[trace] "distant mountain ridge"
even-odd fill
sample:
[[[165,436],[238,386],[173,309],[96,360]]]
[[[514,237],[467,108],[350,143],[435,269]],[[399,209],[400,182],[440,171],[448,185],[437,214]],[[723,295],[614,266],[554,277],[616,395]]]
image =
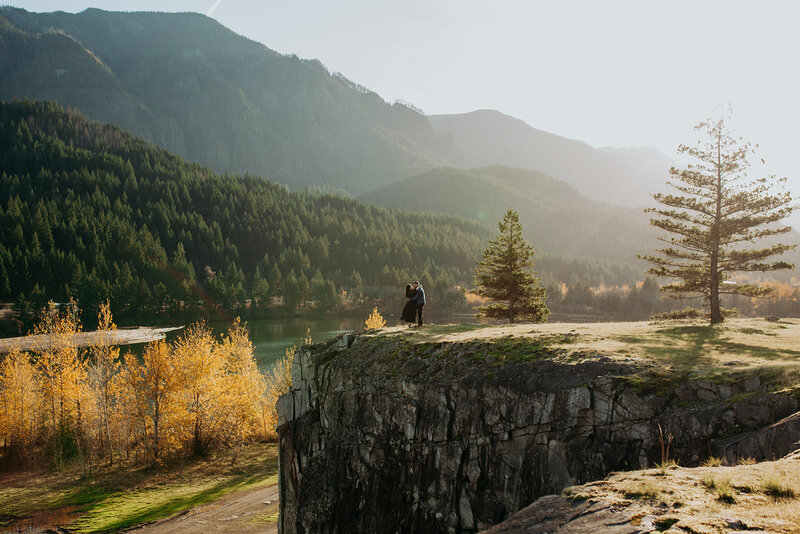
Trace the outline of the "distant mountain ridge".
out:
[[[651,249],[657,244],[648,223],[648,216],[640,209],[615,206],[591,200],[564,182],[536,171],[495,166],[476,169],[439,168],[365,194],[359,199],[387,207],[456,215],[482,222],[494,231],[504,212],[510,208],[517,210],[527,238],[535,247],[538,253],[571,258],[589,258],[606,262],[617,271],[612,275],[599,277],[609,283],[629,283],[642,276],[644,265],[635,258],[637,253]]]
[[[440,166],[475,167],[501,165],[538,170],[563,180],[593,199],[629,205],[645,205],[649,193],[666,178],[667,159],[652,149],[597,150],[582,142],[543,132],[498,112],[480,111],[459,115],[427,117],[405,105],[387,103],[378,95],[328,70],[319,62],[278,54],[265,46],[238,35],[206,16],[189,13],[122,13],[88,9],[80,13],[32,13],[19,8],[2,7],[0,11],[0,100],[22,97],[55,100],[63,105],[77,108],[93,119],[115,124],[184,157],[223,172],[251,172],[293,187],[314,186],[360,194]]]
[[[238,36],[212,19],[198,14],[151,13],[117,13],[91,9],[75,14],[61,12],[37,14],[14,8],[0,8],[6,23],[0,25],[0,37],[4,44],[0,62],[0,100],[21,97],[52,99],[85,112],[90,118],[115,124],[180,155],[221,172],[250,172],[297,187],[311,185],[358,191],[367,183],[381,185],[443,162],[432,148],[437,144],[427,119],[407,106],[386,104],[380,97],[337,75],[332,75],[318,62],[283,56],[254,41]]]
[[[631,206],[650,205],[650,194],[663,189],[672,161],[654,148],[610,148],[596,149],[586,143],[538,130],[523,121],[493,110],[481,110],[462,114],[428,116],[437,137],[450,141],[457,151],[448,154],[448,159],[460,167],[477,167],[500,165],[537,170],[564,180],[590,198],[601,201]]]

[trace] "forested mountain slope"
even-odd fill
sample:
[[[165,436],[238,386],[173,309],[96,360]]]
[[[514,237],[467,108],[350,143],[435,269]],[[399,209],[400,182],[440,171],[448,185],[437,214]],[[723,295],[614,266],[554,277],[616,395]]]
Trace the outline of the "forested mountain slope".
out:
[[[259,290],[259,279],[270,283],[269,295],[277,292],[298,305],[318,287],[323,296],[343,287],[396,283],[424,275],[431,284],[444,287],[470,282],[473,265],[491,233],[482,225],[452,216],[412,214],[369,205],[339,196],[293,192],[256,176],[222,176],[127,134],[114,126],[98,124],[54,104],[26,101],[0,105],[0,299],[17,300],[22,294],[62,300],[75,295],[87,309],[110,296],[118,314],[161,309],[180,301],[206,300],[234,309]]]
[[[378,95],[338,75],[329,73],[320,62],[284,55],[236,34],[206,16],[188,13],[120,13],[89,9],[80,13],[31,13],[21,9],[0,7],[0,101],[20,97],[51,100],[79,109],[92,119],[113,123],[188,159],[222,172],[251,172],[293,187],[309,185],[359,194],[439,166],[472,167],[502,165],[538,170],[563,180],[591,198],[619,204],[645,205],[654,189],[663,186],[669,161],[653,149],[599,150],[584,143],[530,128],[526,123],[495,112],[481,111],[460,115],[428,117],[402,104],[389,105]]]
[[[89,9],[77,14],[61,12],[35,14],[21,9],[0,7],[0,101],[20,97],[57,100],[60,104],[78,108],[93,119],[117,125],[186,158],[224,172],[252,172],[291,186],[313,185],[359,191],[367,185],[377,186],[443,163],[427,117],[401,104],[390,105],[377,95],[336,74],[331,75],[321,63],[278,54],[264,46],[236,34],[206,16],[187,13],[120,13]]]

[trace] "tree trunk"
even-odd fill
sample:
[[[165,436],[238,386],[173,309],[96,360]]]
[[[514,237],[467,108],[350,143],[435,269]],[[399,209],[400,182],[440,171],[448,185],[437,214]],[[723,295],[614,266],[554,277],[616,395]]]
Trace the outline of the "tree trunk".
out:
[[[719,296],[720,274],[718,270],[720,239],[721,209],[722,195],[722,169],[721,146],[721,133],[717,133],[717,166],[716,201],[714,222],[712,228],[712,247],[710,261],[710,287],[709,300],[711,320],[711,325],[723,322],[723,319],[720,309]]]
[[[712,277],[711,286],[710,303],[711,325],[723,322],[724,319],[721,314],[719,299],[719,276],[715,273],[716,261],[712,261]]]

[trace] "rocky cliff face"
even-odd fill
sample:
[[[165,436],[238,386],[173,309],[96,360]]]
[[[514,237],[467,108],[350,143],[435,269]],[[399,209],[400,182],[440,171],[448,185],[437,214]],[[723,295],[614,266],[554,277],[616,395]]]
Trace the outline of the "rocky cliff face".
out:
[[[281,532],[474,532],[501,522],[541,496],[560,492],[564,487],[604,477],[609,472],[647,467],[662,459],[661,433],[674,436],[669,455],[685,465],[695,464],[713,453],[721,439],[762,428],[798,410],[798,401],[786,393],[767,394],[758,376],[725,385],[706,380],[641,384],[641,363],[589,354],[569,355],[548,348],[548,340],[477,340],[443,343],[416,343],[404,335],[391,337],[347,334],[324,344],[302,348],[295,354],[292,391],[279,400]],[[729,443],[720,447],[734,455]]]

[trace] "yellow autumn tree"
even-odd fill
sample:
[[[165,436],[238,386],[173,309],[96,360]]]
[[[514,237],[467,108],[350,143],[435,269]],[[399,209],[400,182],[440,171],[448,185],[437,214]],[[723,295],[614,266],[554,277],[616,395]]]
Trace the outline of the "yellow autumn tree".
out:
[[[375,307],[372,312],[365,322],[365,328],[369,330],[374,329],[378,329],[382,328],[386,325],[386,321],[378,311]]]
[[[192,326],[174,342],[158,341],[148,344],[141,356],[130,353],[122,355],[115,345],[116,329],[108,302],[100,306],[97,330],[92,336],[87,359],[78,348],[74,337],[81,330],[78,307],[72,301],[60,308],[51,302],[44,310],[34,333],[43,335],[43,342],[30,355],[14,351],[0,360],[0,444],[4,446],[5,459],[19,463],[24,456],[41,449],[57,464],[77,455],[84,470],[91,470],[97,459],[106,458],[111,464],[124,453],[127,459],[133,451],[137,462],[160,464],[169,456],[188,451],[204,455],[218,448],[235,447],[249,440],[268,436],[268,425],[263,423],[267,400],[265,378],[258,369],[246,327],[238,319],[226,334],[217,339],[203,322]],[[291,366],[289,359],[285,367],[287,377]],[[273,400],[269,407],[274,420]]]
[[[0,361],[0,432],[6,453],[5,459],[13,465],[27,464],[31,459],[34,444],[37,440],[37,422],[41,407],[41,396],[37,393],[36,370],[27,354],[14,349]]]
[[[91,440],[96,446],[98,454],[105,455],[112,466],[114,458],[114,450],[121,447],[120,439],[123,435],[124,426],[119,408],[119,383],[116,378],[120,371],[119,348],[115,345],[117,328],[114,324],[109,301],[100,305],[98,316],[98,328],[91,351],[91,359],[88,365],[88,383],[95,415],[93,427],[89,429]]]
[[[225,372],[222,378],[225,405],[223,422],[220,426],[219,435],[220,445],[235,446],[257,437],[263,437],[261,431],[262,409],[265,392],[265,384],[264,377],[257,366],[252,345],[245,325],[237,319],[217,347],[217,351],[221,353],[225,368]]]
[[[280,396],[286,393],[291,389],[292,381],[291,371],[296,347],[293,346],[286,349],[285,356],[276,361],[272,369],[267,375],[265,379],[266,384],[262,410],[263,432],[265,438],[271,440],[277,439],[276,427],[277,425],[277,419],[276,404]]]
[[[45,344],[36,354],[36,369],[42,397],[46,405],[42,412],[43,430],[52,460],[58,463],[77,452],[81,430],[86,421],[88,392],[86,386],[86,369],[80,358],[80,352],[75,342],[75,336],[81,329],[79,317],[80,311],[74,300],[70,299],[61,311],[51,300],[42,312],[40,321],[34,329],[34,333],[47,336]]]
[[[177,426],[179,415],[178,380],[172,352],[167,342],[160,340],[146,345],[141,361],[133,354],[125,354],[121,375],[124,403],[133,440],[141,451],[145,461],[156,464],[160,464],[165,453],[175,449],[180,442]]]
[[[215,440],[220,422],[220,404],[224,404],[225,386],[222,379],[224,368],[223,356],[215,347],[216,343],[211,332],[205,324],[201,322],[189,327],[184,334],[169,347],[173,353],[171,362],[174,366],[175,385],[180,403],[178,422],[181,439],[194,454],[201,455],[207,454]]]

